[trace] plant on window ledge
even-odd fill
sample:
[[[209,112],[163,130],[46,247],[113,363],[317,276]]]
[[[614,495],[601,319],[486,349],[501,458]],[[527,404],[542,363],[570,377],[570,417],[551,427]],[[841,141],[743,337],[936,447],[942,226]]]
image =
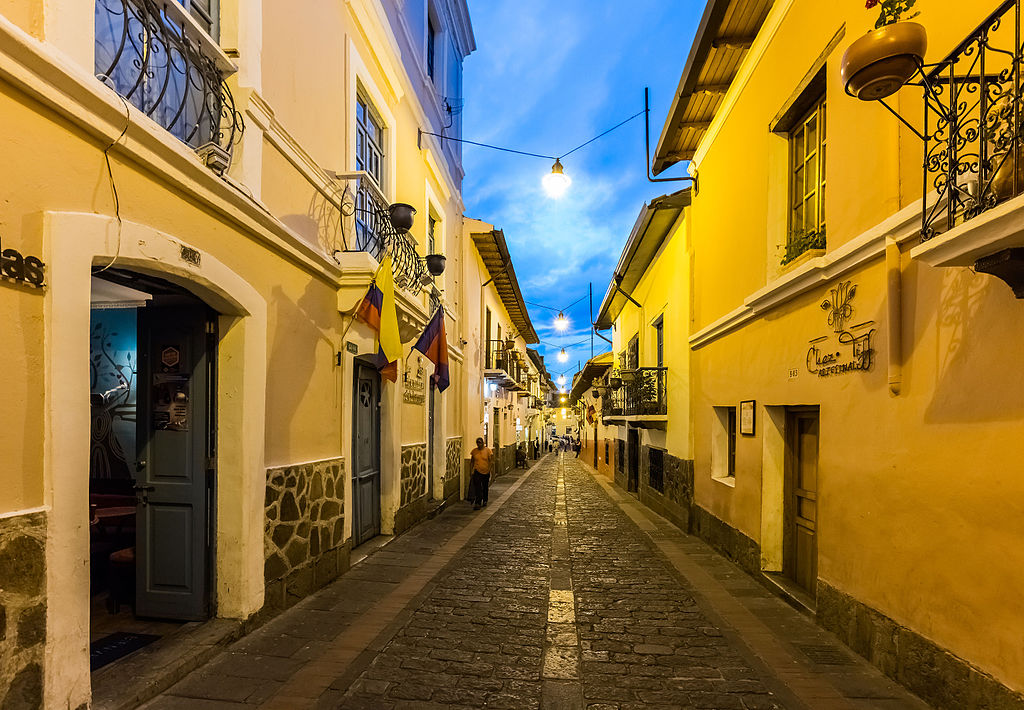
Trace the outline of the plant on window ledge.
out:
[[[824,230],[816,232],[799,232],[791,235],[785,247],[785,253],[781,262],[782,266],[788,264],[809,250],[826,248],[826,236]]]
[[[880,14],[875,25],[876,29],[902,21],[911,19],[921,13],[917,12],[910,15],[906,15],[914,6],[917,0],[867,0],[866,5],[866,9],[880,8]]]

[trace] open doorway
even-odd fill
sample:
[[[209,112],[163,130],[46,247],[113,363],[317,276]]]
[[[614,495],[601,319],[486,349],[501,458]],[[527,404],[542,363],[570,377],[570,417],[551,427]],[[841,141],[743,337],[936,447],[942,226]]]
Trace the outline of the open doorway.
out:
[[[90,578],[90,630],[92,670],[97,670],[174,631],[184,622],[205,620],[211,615],[215,492],[216,313],[188,291],[158,278],[112,269],[93,277],[90,321],[90,394],[91,430],[89,474]]]

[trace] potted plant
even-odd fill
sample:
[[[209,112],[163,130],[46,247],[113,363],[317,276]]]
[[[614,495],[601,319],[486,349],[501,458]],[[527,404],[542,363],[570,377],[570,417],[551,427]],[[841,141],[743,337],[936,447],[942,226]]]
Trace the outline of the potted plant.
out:
[[[918,23],[907,21],[919,13],[909,14],[917,0],[867,0],[866,9],[879,8],[879,16],[875,24],[875,29],[851,44],[841,60],[841,75],[843,84],[847,93],[861,100],[869,101],[883,99],[897,92],[914,74],[922,64],[927,47],[927,36],[925,28]]]
[[[505,340],[505,349],[508,351],[512,351],[515,346],[515,340],[510,337]]]
[[[988,109],[985,122],[991,153],[987,163],[990,173],[989,190],[996,200],[1003,200],[1014,196],[1014,175],[1017,175],[1017,190],[1024,190],[1024,148],[1022,144],[1019,126],[1015,131],[1014,120],[1014,109],[1011,91],[997,99]],[[1013,150],[1016,135],[1016,155]]]
[[[618,390],[622,385],[622,379],[617,376],[612,376],[608,378],[609,387],[613,390]]]
[[[446,256],[439,254],[426,255],[425,260],[428,271],[434,277],[441,275],[444,271],[446,260]]]
[[[826,238],[824,230],[808,232],[804,231],[791,235],[785,246],[785,252],[781,261],[783,266],[787,265],[795,261],[804,254],[808,254],[814,252],[822,252],[826,247]]]

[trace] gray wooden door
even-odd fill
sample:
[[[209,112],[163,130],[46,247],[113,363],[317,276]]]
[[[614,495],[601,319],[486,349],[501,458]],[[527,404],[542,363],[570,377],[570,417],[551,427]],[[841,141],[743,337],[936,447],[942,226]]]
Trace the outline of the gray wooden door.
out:
[[[356,546],[380,534],[380,501],[381,493],[380,468],[380,374],[371,366],[356,362],[353,413],[353,486],[353,532]]]
[[[201,307],[147,307],[139,310],[138,450],[137,469],[136,613],[141,616],[200,621],[209,615],[210,514],[213,494],[212,447],[212,396],[215,357],[208,352],[207,311]]]
[[[784,543],[784,571],[793,581],[812,595],[816,594],[817,566],[817,541],[816,536],[817,512],[819,424],[818,410],[816,409],[792,409],[788,414],[787,428],[788,442]]]

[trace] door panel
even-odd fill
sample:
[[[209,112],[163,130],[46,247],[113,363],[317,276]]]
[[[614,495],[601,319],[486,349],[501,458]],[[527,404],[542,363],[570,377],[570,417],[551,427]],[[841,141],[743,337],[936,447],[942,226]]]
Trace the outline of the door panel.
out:
[[[353,532],[357,545],[370,539],[380,533],[380,376],[376,369],[357,362],[355,376],[353,411],[353,492],[354,507]]]
[[[137,484],[136,609],[138,615],[185,620],[201,620],[208,617],[208,482],[207,469],[209,433],[210,363],[206,338],[207,310],[201,307],[150,307],[139,310],[139,414],[137,422],[139,447]]]
[[[785,511],[786,527],[784,538],[784,569],[787,575],[801,587],[813,595],[816,591],[817,569],[817,504],[818,470],[819,419],[817,410],[801,409],[789,411],[787,424],[788,452]]]
[[[628,473],[627,490],[631,492],[638,492],[639,472],[639,432],[633,428],[628,431]]]

